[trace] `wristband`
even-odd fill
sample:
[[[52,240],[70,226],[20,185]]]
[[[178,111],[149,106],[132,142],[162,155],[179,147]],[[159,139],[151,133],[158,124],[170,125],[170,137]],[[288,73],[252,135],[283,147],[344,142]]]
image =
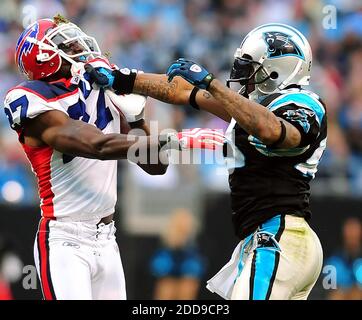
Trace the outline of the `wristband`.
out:
[[[284,142],[286,135],[286,128],[284,123],[280,119],[281,129],[281,133],[279,139],[271,145],[268,147],[272,148],[275,148],[283,142]]]
[[[192,91],[191,92],[189,99],[189,102],[190,106],[197,110],[201,110],[200,109],[196,101],[196,95],[197,93],[200,89],[198,87],[194,87]]]
[[[128,69],[121,69],[125,72],[123,72],[119,70],[114,70],[112,73],[114,79],[112,87],[117,95],[128,94],[132,93],[137,73]]]

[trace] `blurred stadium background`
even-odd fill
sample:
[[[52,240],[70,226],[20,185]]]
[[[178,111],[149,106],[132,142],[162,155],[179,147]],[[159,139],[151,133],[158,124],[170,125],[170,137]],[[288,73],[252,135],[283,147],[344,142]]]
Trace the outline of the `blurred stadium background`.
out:
[[[1,0],[0,5],[0,92],[2,99],[9,88],[22,81],[14,64],[14,47],[23,27],[36,19],[61,13],[97,39],[102,49],[111,53],[111,61],[117,64],[150,72],[164,73],[170,62],[177,57],[188,57],[205,65],[222,80],[227,78],[236,48],[245,34],[257,25],[269,22],[283,22],[293,25],[303,32],[310,41],[314,55],[312,87],[326,102],[329,115],[329,130],[328,147],[320,165],[316,180],[312,186],[313,225],[320,237],[324,248],[326,263],[334,265],[337,271],[337,290],[326,290],[328,273],[322,275],[310,299],[340,298],[361,298],[362,278],[361,236],[362,192],[362,0],[354,0],[133,0]],[[118,238],[126,275],[129,299],[163,298],[159,287],[171,285],[160,282],[167,273],[170,262],[163,254],[162,247],[175,242],[193,250],[175,262],[183,264],[175,278],[188,275],[196,281],[185,285],[185,295],[179,298],[217,299],[205,289],[205,283],[228,259],[236,242],[231,225],[227,180],[221,165],[172,165],[166,175],[161,177],[148,177],[134,166],[124,161],[119,163]],[[16,138],[16,134],[10,130],[5,115],[1,112],[0,121],[0,298],[40,299],[40,290],[24,289],[22,267],[33,264],[32,249],[39,214],[36,182]],[[159,128],[177,128],[203,127],[226,128],[226,124],[205,113],[199,113],[188,107],[174,107],[149,99],[147,107],[147,120],[159,120]],[[184,239],[167,241],[162,235],[169,227],[169,218],[182,211],[186,220],[190,213],[194,220],[175,227],[173,235],[183,233]],[[336,28],[326,29],[327,13],[332,13],[336,9]],[[174,253],[175,247],[167,250]],[[178,246],[176,257],[180,257]]]

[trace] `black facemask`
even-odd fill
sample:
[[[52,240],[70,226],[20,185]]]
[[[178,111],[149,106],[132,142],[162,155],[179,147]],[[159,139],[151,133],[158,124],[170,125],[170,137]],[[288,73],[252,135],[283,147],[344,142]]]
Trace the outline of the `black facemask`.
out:
[[[230,89],[230,83],[236,83],[240,84],[241,88],[240,93],[248,99],[248,95],[251,91],[248,90],[248,87],[258,84],[262,83],[271,77],[270,76],[263,67],[261,63],[255,61],[248,57],[249,58],[245,57],[241,58],[235,58],[233,66],[230,73],[230,78],[225,82]],[[257,80],[255,76],[260,70],[264,70],[263,71],[264,76]]]

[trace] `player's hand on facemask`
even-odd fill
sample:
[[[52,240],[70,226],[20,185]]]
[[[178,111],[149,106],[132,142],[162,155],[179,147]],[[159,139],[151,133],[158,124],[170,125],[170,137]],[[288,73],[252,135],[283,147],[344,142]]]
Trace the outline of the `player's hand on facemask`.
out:
[[[102,67],[94,68],[91,64],[86,64],[84,67],[91,81],[100,87],[113,90],[116,94],[120,95],[125,94],[129,94],[133,92],[134,83],[137,75],[137,70],[133,69],[124,68],[119,70],[113,70]]]
[[[180,58],[172,64],[168,69],[166,73],[168,76],[168,80],[170,83],[175,76],[180,76],[193,85],[201,89],[208,89],[210,82],[214,79],[214,75],[208,72],[205,68],[198,64],[192,61],[184,59],[185,58]]]
[[[195,128],[193,129],[188,129],[181,132],[168,133],[159,137],[161,148],[168,149],[184,150],[189,149],[209,149],[214,150],[222,147],[226,139],[221,131],[213,129]]]

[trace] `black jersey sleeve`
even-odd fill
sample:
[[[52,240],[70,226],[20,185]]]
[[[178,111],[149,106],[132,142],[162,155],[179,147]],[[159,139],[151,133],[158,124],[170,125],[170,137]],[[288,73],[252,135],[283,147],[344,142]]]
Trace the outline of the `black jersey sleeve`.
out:
[[[271,146],[267,146],[255,137],[251,136],[248,137],[249,143],[253,145],[259,152],[269,157],[280,156],[292,157],[301,155],[309,149],[311,145],[317,142],[320,135],[324,130],[326,126],[326,110],[324,105],[317,95],[311,92],[304,90],[287,90],[286,92],[270,95],[259,103],[265,106],[278,117],[283,119],[297,128],[301,134],[301,140],[300,145],[294,148],[289,148],[285,149]]]
[[[320,124],[318,121],[317,116],[315,112],[309,108],[303,107],[292,103],[287,105],[286,105],[279,108],[273,112],[276,116],[283,119],[291,124],[297,128],[301,135],[301,141],[299,147],[305,147],[316,141],[317,138],[320,132]]]

